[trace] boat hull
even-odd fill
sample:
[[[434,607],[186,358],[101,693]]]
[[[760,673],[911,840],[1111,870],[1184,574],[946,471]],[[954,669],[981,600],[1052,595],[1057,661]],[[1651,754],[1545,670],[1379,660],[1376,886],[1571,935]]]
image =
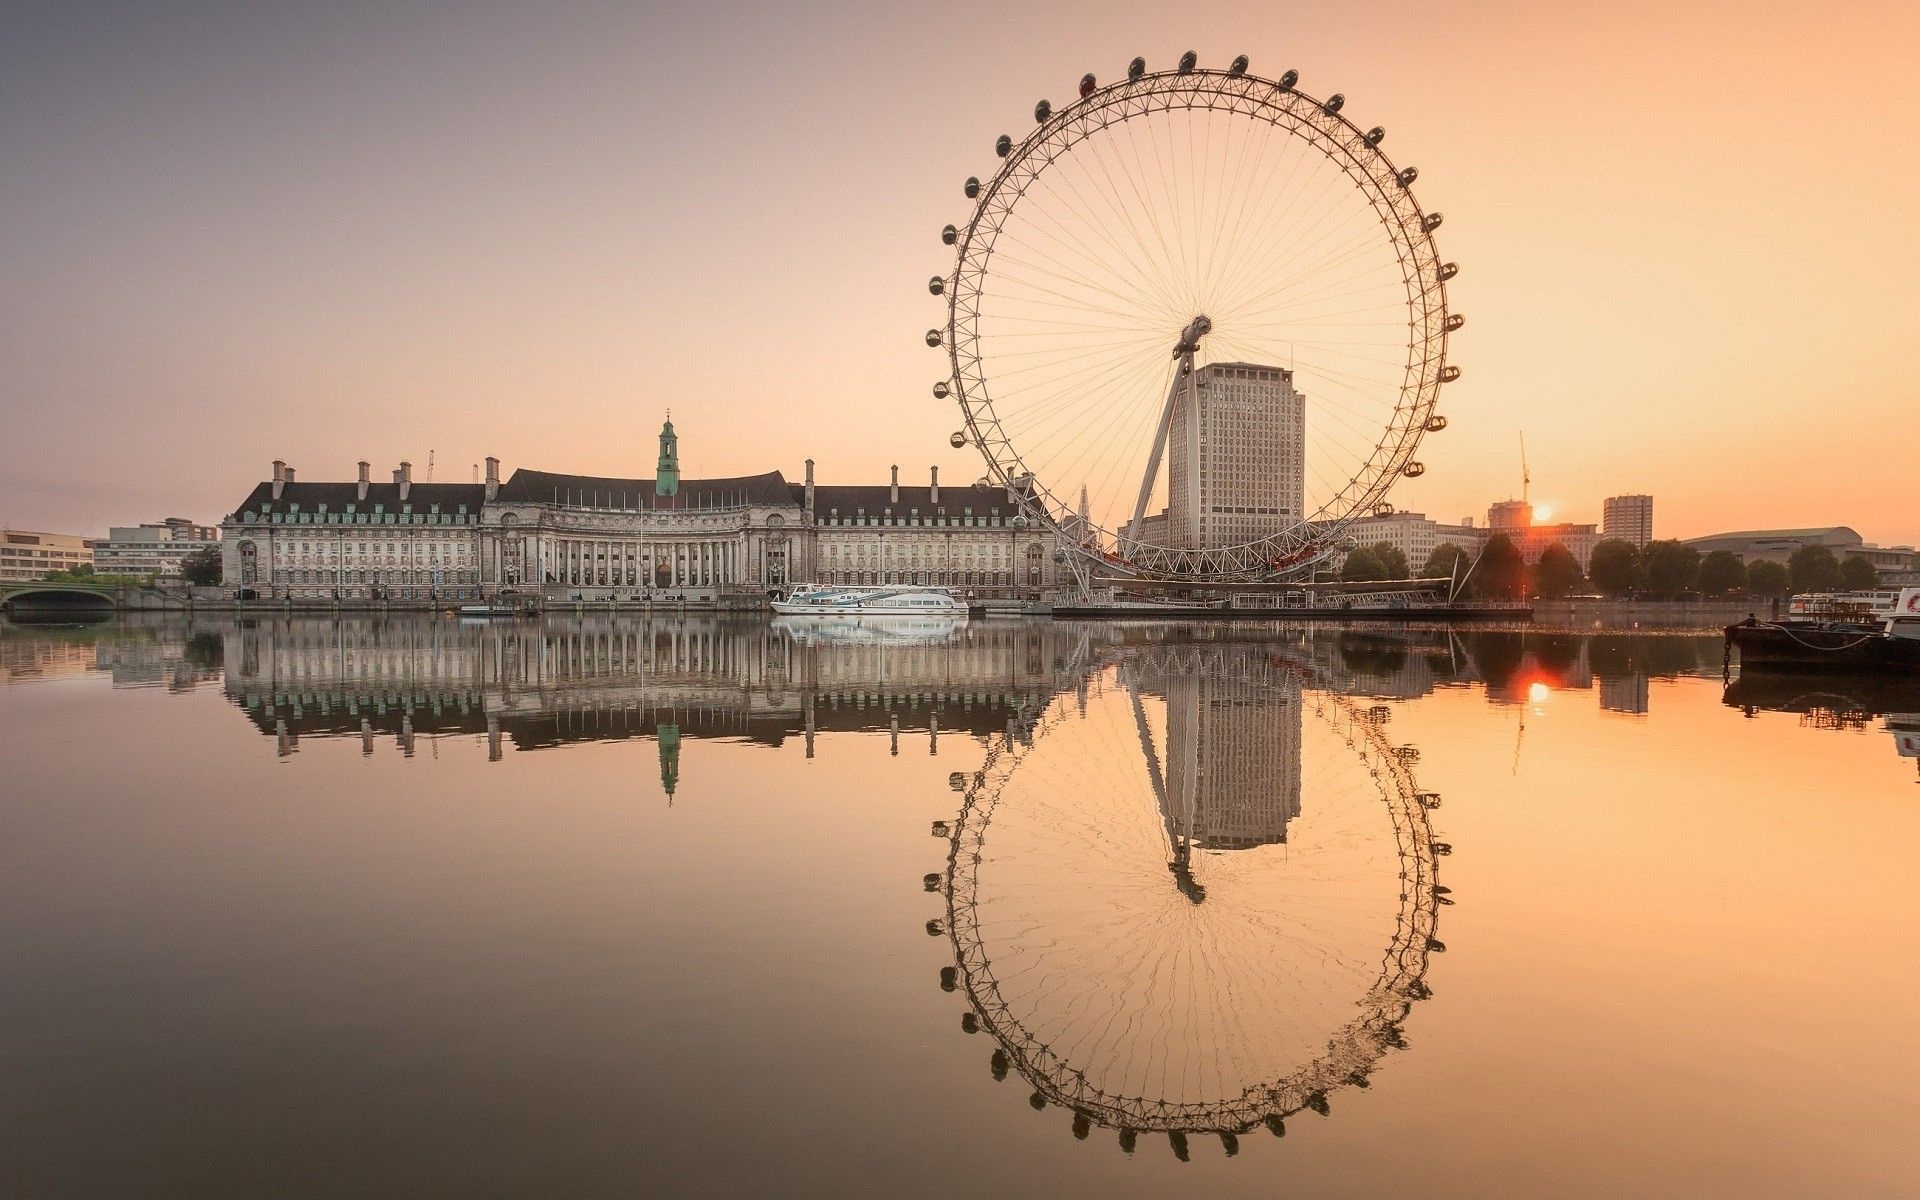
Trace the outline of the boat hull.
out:
[[[1755,623],[1726,626],[1724,633],[1729,647],[1739,653],[1741,665],[1777,670],[1814,671],[1866,671],[1920,674],[1920,639],[1890,636],[1880,631],[1828,628],[1815,623],[1806,625]]]

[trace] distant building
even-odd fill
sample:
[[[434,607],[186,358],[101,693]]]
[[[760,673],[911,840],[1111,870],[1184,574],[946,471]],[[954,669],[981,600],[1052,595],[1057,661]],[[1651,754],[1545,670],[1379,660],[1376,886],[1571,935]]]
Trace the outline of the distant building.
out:
[[[95,540],[78,535],[6,529],[0,529],[0,583],[34,582],[54,571],[69,571],[79,567],[93,565]]]
[[[1393,546],[1405,557],[1411,572],[1417,575],[1435,549],[1444,544],[1453,544],[1470,556],[1475,556],[1489,535],[1488,529],[1475,525],[1470,517],[1457,524],[1442,524],[1421,513],[1397,512],[1387,516],[1370,516],[1353,522],[1346,530],[1357,547],[1370,547],[1383,543]]]
[[[1171,546],[1186,548],[1229,546],[1259,540],[1302,519],[1305,501],[1304,396],[1293,388],[1293,372],[1279,367],[1233,362],[1207,365],[1194,371],[1193,402],[1184,387],[1177,391],[1168,441],[1168,535]]]
[[[95,571],[102,574],[180,576],[185,558],[196,551],[217,547],[219,532],[218,527],[200,526],[185,518],[169,517],[156,524],[111,528],[107,539],[96,543],[94,549]]]
[[[1527,563],[1534,565],[1551,545],[1560,544],[1572,554],[1583,573],[1587,570],[1592,550],[1601,538],[1597,525],[1568,523],[1533,524],[1533,507],[1525,501],[1507,500],[1491,504],[1488,511],[1488,525],[1491,533],[1505,535],[1514,543]]]
[[[1824,545],[1841,561],[1856,554],[1867,558],[1882,576],[1895,576],[1915,569],[1915,549],[1909,546],[1881,547],[1867,544],[1859,533],[1849,526],[1738,531],[1688,539],[1686,543],[1704,555],[1722,550],[1729,551],[1747,562],[1762,560],[1785,563],[1799,550],[1808,545]]]
[[[1629,494],[1606,498],[1603,504],[1602,537],[1627,541],[1643,549],[1653,538],[1653,497],[1642,494]]]

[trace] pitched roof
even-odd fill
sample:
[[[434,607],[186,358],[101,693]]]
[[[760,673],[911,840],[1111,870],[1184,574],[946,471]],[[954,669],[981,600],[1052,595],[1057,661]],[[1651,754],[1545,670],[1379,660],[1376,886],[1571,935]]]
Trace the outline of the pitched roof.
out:
[[[969,509],[978,517],[996,515],[1009,519],[1021,512],[1017,501],[1009,500],[1005,487],[942,486],[937,504],[930,486],[900,486],[898,502],[892,501],[892,487],[884,485],[815,485],[815,516],[824,518],[836,509],[842,518],[862,514],[878,517],[893,515],[904,517],[916,509],[921,516],[933,516],[938,509],[944,509],[949,516],[957,516]],[[804,502],[804,485],[791,485],[795,503]]]
[[[632,509],[720,507],[743,504],[784,505],[791,502],[788,483],[778,470],[757,475],[712,479],[681,479],[676,496],[656,496],[654,479],[585,476],[522,469],[518,469],[501,487],[497,499],[506,502],[531,503],[569,503]]]
[[[1822,539],[1835,534],[1845,535],[1850,541],[1862,541],[1861,537],[1853,528],[1842,526],[1783,529],[1734,531],[1685,539],[1689,542],[1704,542],[1734,539],[1747,540],[1797,540]]]
[[[400,499],[400,485],[390,482],[369,484],[365,500],[359,499],[357,482],[295,482],[284,485],[279,501],[273,498],[273,485],[269,480],[257,484],[235,511],[236,516],[244,512],[265,513],[299,511],[306,513],[317,512],[324,505],[329,513],[344,513],[351,504],[356,512],[370,512],[379,504],[387,512],[398,513],[407,505],[416,513],[428,512],[436,503],[442,513],[453,513],[464,503],[470,513],[477,514],[485,500],[485,485],[445,483],[411,483],[406,500]]]

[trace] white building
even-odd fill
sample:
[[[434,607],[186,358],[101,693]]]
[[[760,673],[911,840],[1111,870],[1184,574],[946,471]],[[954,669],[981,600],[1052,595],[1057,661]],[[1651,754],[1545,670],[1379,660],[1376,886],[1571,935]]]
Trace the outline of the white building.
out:
[[[1489,535],[1488,529],[1474,524],[1470,517],[1457,524],[1443,524],[1421,513],[1411,512],[1396,512],[1386,516],[1363,518],[1352,523],[1346,531],[1357,547],[1370,547],[1383,543],[1393,546],[1406,558],[1410,572],[1417,576],[1432,553],[1442,544],[1454,544],[1471,558],[1477,554]]]
[[[810,459],[802,483],[789,483],[780,472],[718,479],[681,479],[674,431],[670,422],[662,429],[660,458],[654,478],[592,477],[521,469],[502,482],[497,459],[488,458],[485,484],[420,484],[404,462],[390,483],[372,484],[366,462],[356,483],[300,483],[281,461],[222,525],[227,584],[261,598],[447,600],[515,593],[545,593],[550,600],[592,602],[668,600],[713,604],[802,582],[945,585],[985,597],[1034,595],[1056,581],[1052,532],[1025,517],[1017,498],[1001,487],[941,487],[935,468],[925,486],[901,485],[897,466],[887,485],[815,485]]]
[[[191,554],[207,548],[218,540],[219,528],[198,525],[185,518],[169,517],[158,523],[110,529],[108,538],[94,544],[94,563],[97,574],[179,576],[185,559]]]
[[[1195,369],[1191,387],[1177,390],[1168,442],[1168,538],[1171,545],[1190,549],[1239,545],[1272,534],[1303,518],[1305,502],[1305,397],[1294,389],[1291,370],[1232,361]]]
[[[1605,498],[1603,505],[1602,538],[1625,540],[1643,549],[1653,538],[1653,497],[1643,494],[1629,494]]]

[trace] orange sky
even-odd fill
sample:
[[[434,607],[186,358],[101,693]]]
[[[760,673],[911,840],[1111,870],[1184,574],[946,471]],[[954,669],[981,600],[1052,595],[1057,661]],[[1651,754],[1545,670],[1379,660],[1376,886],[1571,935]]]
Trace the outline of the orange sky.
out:
[[[671,404],[690,475],[799,468],[810,454],[827,481],[882,479],[889,463],[968,480],[981,472],[976,452],[946,447],[957,413],[927,390],[944,369],[920,336],[941,314],[924,281],[949,265],[936,231],[965,214],[959,181],[992,165],[992,137],[1027,130],[1036,98],[1067,99],[1082,70],[1115,77],[1134,53],[1160,66],[1190,47],[1210,64],[1247,52],[1257,73],[1297,68],[1311,93],[1345,92],[1348,117],[1388,127],[1395,160],[1419,166],[1421,202],[1446,214],[1440,248],[1463,267],[1450,296],[1469,321],[1452,348],[1464,374],[1442,400],[1453,425],[1422,448],[1428,474],[1395,490],[1394,503],[1453,520],[1519,489],[1518,432],[1526,432],[1536,498],[1569,520],[1596,520],[1605,494],[1651,490],[1663,537],[1751,526],[1849,523],[1880,543],[1919,542],[1910,350],[1920,343],[1920,246],[1910,226],[1920,138],[1920,9],[1908,4],[1427,4],[990,5],[905,12],[889,5],[428,12],[329,9],[271,18],[246,7],[169,15],[103,6],[14,17],[0,56],[0,461],[0,524],[84,531],[172,514],[217,519],[281,456],[311,480],[438,455],[440,480],[463,479],[480,458],[581,473],[651,475],[658,421]]]

